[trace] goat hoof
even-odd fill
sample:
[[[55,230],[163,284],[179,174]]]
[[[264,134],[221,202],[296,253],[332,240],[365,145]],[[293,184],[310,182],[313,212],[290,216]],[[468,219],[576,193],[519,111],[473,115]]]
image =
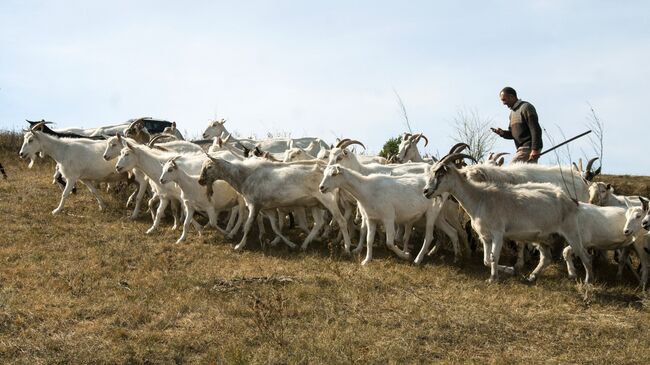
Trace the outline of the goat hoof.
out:
[[[487,283],[492,284],[493,284],[498,282],[498,278],[496,277],[490,277],[487,281]]]
[[[362,266],[366,266],[371,260],[367,259],[364,259],[361,263]]]
[[[404,259],[409,260],[413,259],[412,258],[412,254],[409,252],[405,252],[404,255]]]
[[[577,278],[577,275],[575,274],[570,274],[568,275],[569,279],[574,280],[578,279]]]
[[[531,274],[531,275],[528,276],[527,279],[528,282],[531,283],[535,282],[537,279],[537,277],[536,276]]]
[[[53,215],[55,215],[61,212],[61,209],[55,209],[50,213]]]
[[[239,243],[241,244],[237,244],[234,248],[235,251],[239,251],[243,250],[244,246],[244,244]]]

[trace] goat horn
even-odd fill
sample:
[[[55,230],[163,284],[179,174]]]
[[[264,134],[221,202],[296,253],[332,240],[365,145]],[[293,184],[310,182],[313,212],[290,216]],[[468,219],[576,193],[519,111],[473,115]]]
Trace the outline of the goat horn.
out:
[[[402,139],[405,140],[409,139],[412,135],[411,133],[404,133]]]
[[[159,139],[167,137],[169,137],[172,135],[160,134],[150,140],[147,145],[148,147],[152,147]]]
[[[470,147],[468,144],[461,142],[456,144],[450,149],[449,155],[450,154],[455,153],[459,153],[463,151],[465,149],[470,149]]]
[[[140,124],[144,125],[144,119],[146,119],[149,117],[140,117],[142,118],[138,118],[132,122],[129,126],[129,128],[130,128],[136,125],[136,124]]]
[[[437,163],[442,164],[447,164],[448,162],[455,161],[461,159],[470,159],[476,163],[477,163],[477,160],[473,157],[469,155],[461,153],[451,153],[443,158]]]
[[[420,138],[423,138],[425,141],[425,147],[427,146],[429,141],[428,142],[428,138],[424,135],[422,134],[424,133],[420,133],[417,135],[418,137],[417,141],[419,142]]]
[[[494,160],[496,160],[500,157],[505,155],[509,155],[511,153],[505,152],[502,152],[495,154],[493,157]]]
[[[46,121],[43,119],[40,121],[32,121],[25,119],[25,121],[31,124],[41,123],[46,124],[51,124],[54,123],[50,121]]]
[[[350,141],[350,139],[348,138],[344,138],[346,139],[339,140],[335,146],[337,148],[338,148],[344,143],[348,141]]]
[[[572,162],[572,167],[573,165],[574,170],[576,170],[576,172],[580,172],[580,171],[576,163],[574,162]]]
[[[30,128],[32,129],[30,130],[35,131],[41,131],[44,127],[45,126],[45,122],[39,122]]]
[[[600,158],[596,157],[591,159],[590,159],[587,164],[586,169],[585,171],[590,172],[593,164],[593,163]]]
[[[339,148],[343,149],[353,144],[357,144],[361,145],[365,150],[366,148],[364,144],[359,141],[355,140],[349,140],[348,138],[348,140],[341,144],[340,144]]]

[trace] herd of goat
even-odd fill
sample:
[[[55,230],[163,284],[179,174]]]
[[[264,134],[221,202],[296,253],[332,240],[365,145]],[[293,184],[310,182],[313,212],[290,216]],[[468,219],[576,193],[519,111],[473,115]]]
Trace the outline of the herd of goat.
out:
[[[378,226],[385,232],[385,245],[399,257],[419,264],[442,246],[438,241],[430,251],[435,229],[449,238],[457,260],[470,252],[465,222],[469,216],[471,227],[482,243],[484,264],[491,269],[489,281],[497,280],[499,271],[512,274],[523,268],[527,244],[539,250],[539,262],[527,280],[534,281],[551,262],[551,246],[561,238],[568,244],[562,252],[570,277],[577,277],[572,256],[577,255],[585,269],[585,283],[593,280],[592,255],[604,250],[618,250],[618,276],[629,263],[629,252],[636,252],[640,266],[639,284],[645,290],[650,262],[647,242],[650,219],[648,201],[644,197],[615,195],[611,185],[591,180],[601,171],[592,169],[594,158],[585,166],[548,166],[533,164],[503,164],[503,154],[492,155],[481,163],[463,152],[469,146],[461,143],[453,146],[448,154],[438,160],[422,158],[417,146],[420,141],[429,142],[423,134],[403,134],[397,155],[388,158],[356,154],[349,146],[363,144],[356,140],[344,139],[331,146],[317,138],[251,140],[236,138],[225,129],[225,120],[211,121],[199,141],[185,141],[174,123],[148,118],[139,118],[120,125],[90,129],[73,128],[52,130],[45,121],[31,122],[25,133],[19,157],[33,161],[38,157],[49,156],[56,161],[55,181],[64,189],[60,201],[51,214],[59,214],[78,181],[87,186],[103,210],[106,206],[97,190],[99,182],[113,183],[124,180],[137,184],[137,189],[126,202],[134,205],[131,219],[143,213],[142,202],[146,195],[153,222],[146,234],[155,232],[169,208],[174,220],[174,230],[182,224],[182,233],[177,242],[186,241],[190,224],[200,232],[209,225],[231,239],[243,231],[235,250],[244,249],[253,224],[257,224],[262,244],[267,219],[274,234],[271,246],[283,242],[291,248],[297,247],[286,235],[287,218],[306,234],[300,249],[306,250],[312,240],[336,235],[336,242],[342,240],[345,253],[366,251],[363,266],[372,260],[374,239]],[[516,242],[518,262],[513,266],[499,265],[499,259],[504,242]],[[418,254],[413,258],[409,241],[414,232],[423,233],[424,240]],[[208,219],[205,227],[195,219],[197,213]],[[358,238],[356,247],[352,249],[353,238]]]

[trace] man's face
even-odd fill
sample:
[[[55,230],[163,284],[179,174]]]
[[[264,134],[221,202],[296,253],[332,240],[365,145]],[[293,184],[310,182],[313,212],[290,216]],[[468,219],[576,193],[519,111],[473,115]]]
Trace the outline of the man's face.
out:
[[[500,95],[500,99],[504,105],[508,106],[510,109],[514,105],[517,100],[517,99],[515,96],[501,92]]]

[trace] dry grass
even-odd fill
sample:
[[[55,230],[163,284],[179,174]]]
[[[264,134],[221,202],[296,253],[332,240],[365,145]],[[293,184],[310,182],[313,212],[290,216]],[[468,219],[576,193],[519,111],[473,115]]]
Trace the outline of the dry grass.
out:
[[[16,156],[17,148],[0,149],[0,160],[5,165],[10,180],[0,180],[0,265],[0,363],[328,363],[645,363],[650,356],[648,298],[640,293],[630,276],[621,284],[612,279],[613,265],[598,268],[596,284],[583,299],[584,288],[567,279],[563,262],[555,262],[537,284],[527,285],[518,277],[506,277],[496,286],[485,283],[488,273],[476,256],[459,265],[452,264],[450,252],[417,268],[380,249],[370,267],[360,267],[358,258],[342,257],[326,243],[315,243],[307,253],[291,252],[282,246],[264,251],[252,239],[246,252],[238,253],[214,231],[207,231],[201,239],[192,231],[186,244],[173,244],[180,232],[171,232],[167,224],[161,233],[145,236],[150,220],[129,221],[123,206],[124,196],[115,197],[105,193],[110,210],[102,214],[90,194],[84,189],[70,199],[63,214],[52,217],[49,212],[56,206],[61,191],[50,183],[53,164],[40,162],[31,171]]]

